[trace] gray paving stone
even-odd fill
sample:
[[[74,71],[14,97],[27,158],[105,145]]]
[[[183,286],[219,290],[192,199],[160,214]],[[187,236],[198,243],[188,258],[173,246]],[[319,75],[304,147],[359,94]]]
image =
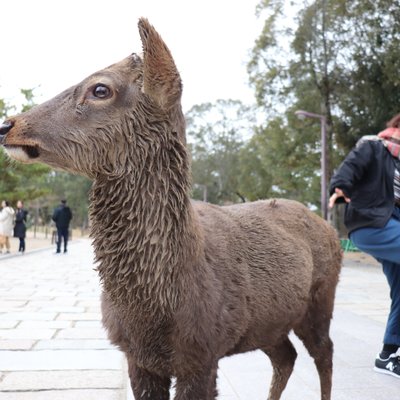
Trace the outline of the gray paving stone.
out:
[[[340,368],[335,369],[333,383],[335,391],[350,390],[354,389],[355,385],[355,382],[359,382],[364,381],[363,389],[369,389],[378,388],[382,387],[382,384],[386,377],[373,371],[373,364],[371,361],[369,367],[358,368],[353,366],[345,368]],[[389,382],[393,382],[393,377],[387,377]]]
[[[8,300],[21,301],[23,301],[32,297],[34,297],[35,293],[33,289],[25,290],[18,289],[14,289],[9,291],[7,296]],[[20,283],[22,282],[17,282]]]
[[[357,385],[357,387],[352,389],[334,390],[333,393],[333,400],[385,400],[392,399],[394,400],[399,398],[399,387],[392,387],[394,386],[376,388],[362,387]]]
[[[77,297],[77,298],[82,299],[90,299],[92,300],[99,299],[99,288],[97,288],[92,291],[93,292],[85,292],[87,291],[82,292],[78,292]]]
[[[7,312],[11,310],[17,310],[26,305],[27,301],[28,300],[1,300],[1,297],[0,299],[0,312]]]
[[[98,278],[95,272],[93,272],[96,276],[95,286],[94,286],[96,291],[94,295],[87,296],[86,293],[81,294],[80,292],[79,296],[76,296],[78,302],[77,304],[78,305],[87,307],[89,305],[83,304],[85,305],[79,304],[78,303],[81,302],[91,302],[100,304],[100,296],[101,290],[100,286],[98,282]],[[91,283],[92,287],[94,285],[92,281]],[[97,304],[92,304],[93,307]]]
[[[58,295],[52,300],[51,304],[56,305],[61,304],[59,305],[68,306],[73,306],[82,307],[79,305],[75,303],[77,303],[77,299],[76,296],[70,296],[72,295],[66,296],[58,296]]]
[[[92,320],[90,321],[76,321],[74,326],[77,328],[92,328],[103,329],[103,326],[101,321],[97,320]]]
[[[14,339],[9,339],[11,340],[0,340],[0,350],[28,350],[32,348],[36,342],[35,340]]]
[[[52,295],[56,298],[57,297],[65,297],[76,296],[77,294],[76,290],[75,289],[75,285],[72,286],[65,282],[59,281],[61,282],[57,285],[53,284],[51,290],[49,290],[49,294]],[[57,290],[56,287],[60,287]],[[68,286],[70,290],[66,290],[68,289]]]
[[[57,333],[55,337],[57,339],[103,339],[107,337],[106,331],[102,328],[94,328],[86,327],[84,328],[74,328],[60,329]]]
[[[44,350],[38,351],[0,351],[0,371],[32,371],[45,370],[47,371],[54,370],[121,370],[124,360],[123,354],[116,350]]]
[[[38,311],[45,307],[50,306],[48,305],[63,304],[61,303],[55,303],[55,298],[48,300],[31,300],[24,306],[24,310],[28,312],[33,311]],[[73,304],[65,304],[65,306],[75,305]]]
[[[63,329],[68,328],[72,326],[72,321],[53,320],[51,321],[21,321],[18,326],[17,328],[20,329]]]
[[[78,306],[85,307],[100,307],[100,299],[93,299],[91,300],[78,300],[76,304]]]
[[[65,313],[61,313],[57,316],[56,320],[69,320],[76,321],[80,320],[83,321],[94,320],[96,321],[101,319],[101,313],[99,312],[84,312],[80,313],[69,313],[71,314]]]
[[[86,307],[86,312],[89,313],[97,313],[97,314],[101,313],[101,309],[100,305],[96,307]]]
[[[12,329],[0,329],[0,339],[48,339],[54,336],[57,330],[53,329],[37,329],[27,328],[25,329],[16,327],[18,328]]]
[[[63,389],[118,389],[123,389],[123,378],[120,370],[74,370],[64,371],[27,371],[9,372],[0,382],[0,391],[17,391]]]
[[[38,350],[49,349],[100,349],[98,350],[107,349],[116,349],[108,340],[104,339],[52,339],[50,340],[42,340],[35,343],[34,349]]]
[[[7,295],[11,300],[12,298],[19,299],[28,299],[29,301],[26,307],[27,307],[30,301],[39,301],[48,302],[46,303],[53,301],[54,297],[52,296],[45,296],[41,293],[33,292],[31,295],[17,296],[14,297],[12,291],[11,294]]]
[[[334,339],[334,350],[335,358],[341,360],[343,365],[347,367],[360,368],[364,367],[367,368],[372,366],[375,356],[380,346],[380,342],[374,343],[370,343],[360,339],[357,335],[342,331],[337,329],[335,323],[332,332],[332,336]],[[351,353],[351,357],[347,356]]]
[[[350,337],[356,338],[367,345],[365,349],[369,350],[371,345],[373,347],[374,355],[380,349],[383,338],[384,330],[385,325],[365,316],[352,312],[342,310],[338,307],[335,311],[332,326],[332,332],[335,333],[338,329],[342,333],[346,334]]]
[[[32,391],[24,392],[0,392],[0,400],[121,400],[124,392],[122,390],[108,389],[98,390],[88,389],[86,390],[56,390],[44,391],[30,392]]]
[[[82,313],[85,311],[85,307],[66,306],[56,305],[50,305],[52,306],[43,307],[39,310],[42,312],[47,312],[66,313]]]
[[[20,311],[22,312],[14,312],[0,313],[0,320],[13,320],[11,321],[18,320],[40,320],[44,321],[53,320],[57,317],[57,313],[53,312],[26,312]]]
[[[7,329],[16,327],[16,325],[20,323],[20,321],[4,320],[0,320],[0,329]]]

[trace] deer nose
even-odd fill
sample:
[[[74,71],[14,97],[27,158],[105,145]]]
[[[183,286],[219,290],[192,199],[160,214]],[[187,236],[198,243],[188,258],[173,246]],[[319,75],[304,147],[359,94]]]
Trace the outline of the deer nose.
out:
[[[13,126],[13,123],[8,121],[4,122],[0,126],[0,137],[4,136],[10,131]]]

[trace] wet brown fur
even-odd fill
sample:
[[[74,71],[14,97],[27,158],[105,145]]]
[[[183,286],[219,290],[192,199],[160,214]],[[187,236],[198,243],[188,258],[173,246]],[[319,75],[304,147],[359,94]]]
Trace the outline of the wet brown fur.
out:
[[[341,263],[341,252],[335,232],[327,223],[297,202],[281,199],[221,207],[190,200],[190,171],[185,139],[185,125],[180,103],[182,87],[180,77],[168,48],[146,19],[140,19],[139,30],[143,45],[143,57],[134,55],[95,74],[51,100],[9,120],[12,127],[2,141],[10,156],[24,162],[43,162],[57,168],[85,175],[93,179],[90,210],[95,252],[103,288],[102,303],[103,321],[111,341],[126,354],[132,386],[136,399],[167,400],[172,377],[176,377],[176,400],[210,400],[215,398],[218,361],[223,356],[260,349],[270,357],[274,371],[269,396],[270,400],[279,399],[293,368],[296,352],[288,337],[291,329],[299,336],[315,361],[321,380],[321,399],[330,400],[332,369],[332,343],[328,335]],[[108,98],[96,98],[94,88],[100,83],[112,90]]]

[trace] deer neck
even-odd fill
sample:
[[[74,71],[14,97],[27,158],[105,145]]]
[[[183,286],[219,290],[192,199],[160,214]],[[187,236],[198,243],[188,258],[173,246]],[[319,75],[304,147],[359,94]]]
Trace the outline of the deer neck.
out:
[[[141,169],[129,171],[129,166],[123,176],[113,179],[95,179],[91,195],[92,234],[99,273],[105,289],[114,302],[137,304],[145,304],[148,309],[160,307],[164,310],[175,308],[182,294],[183,286],[179,283],[188,276],[186,269],[200,253],[199,244],[199,232],[189,197],[189,168],[186,150],[182,144],[181,148],[160,148],[157,153],[147,157]]]

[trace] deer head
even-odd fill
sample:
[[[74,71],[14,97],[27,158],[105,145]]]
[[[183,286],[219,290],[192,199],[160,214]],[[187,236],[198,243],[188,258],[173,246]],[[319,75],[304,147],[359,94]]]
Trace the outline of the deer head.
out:
[[[78,84],[66,90],[52,99],[26,112],[6,120],[0,127],[0,142],[10,157],[25,163],[40,162],[56,168],[85,175],[93,178],[103,175],[120,175],[130,167],[133,169],[140,168],[148,154],[161,148],[170,146],[170,137],[184,145],[184,120],[180,103],[182,89],[181,80],[170,52],[160,36],[145,18],[140,18],[138,25],[143,48],[143,55],[133,54],[121,61],[93,74]]]

